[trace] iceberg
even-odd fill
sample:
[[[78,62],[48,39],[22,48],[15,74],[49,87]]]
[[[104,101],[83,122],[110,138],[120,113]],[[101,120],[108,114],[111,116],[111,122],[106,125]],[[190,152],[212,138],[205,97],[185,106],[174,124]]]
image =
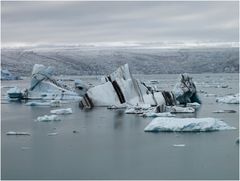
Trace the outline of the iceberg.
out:
[[[174,96],[172,92],[163,91],[163,92],[158,91],[153,88],[146,85],[145,83],[135,79],[132,75],[129,69],[128,64],[125,64],[117,69],[117,70],[109,75],[102,78],[101,79],[102,84],[89,88],[81,101],[79,105],[82,107],[91,108],[95,106],[105,106],[120,105],[125,103],[130,105],[149,104],[153,106],[162,105],[164,104],[169,105],[175,105],[175,100]]]
[[[196,102],[200,104],[201,104],[201,102],[197,94],[197,92],[195,84],[190,76],[186,73],[179,75],[179,80],[174,87],[172,91],[177,101],[181,104],[185,104],[189,103]]]
[[[209,131],[228,130],[237,129],[235,128],[230,126],[224,122],[215,118],[155,118],[145,127],[144,131],[147,132],[156,132],[160,131],[164,132],[194,132]]]
[[[72,109],[71,108],[67,108],[65,109],[61,109],[51,110],[50,112],[53,114],[58,114],[56,115],[65,114],[72,114]]]
[[[234,95],[223,96],[225,97],[220,97],[216,98],[216,102],[222,103],[233,104],[239,104],[239,93],[238,93]]]
[[[53,76],[54,71],[52,67],[46,67],[43,65],[39,64],[35,64],[32,71],[30,88],[23,91],[23,99],[35,99],[40,100],[38,99],[45,100],[74,100],[78,101],[82,98],[71,88],[67,85],[61,82],[54,79]]]
[[[43,116],[39,116],[36,121],[41,122],[45,122],[56,121],[60,121],[61,119],[56,115],[45,115]]]

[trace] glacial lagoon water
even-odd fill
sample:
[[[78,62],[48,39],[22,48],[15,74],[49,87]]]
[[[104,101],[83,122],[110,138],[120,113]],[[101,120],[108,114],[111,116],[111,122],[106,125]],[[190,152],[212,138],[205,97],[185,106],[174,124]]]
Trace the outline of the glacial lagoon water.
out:
[[[217,180],[224,179],[239,179],[239,145],[235,142],[239,135],[239,105],[222,104],[216,103],[214,95],[208,97],[203,93],[199,93],[203,103],[196,113],[177,114],[177,117],[213,117],[222,119],[231,126],[236,126],[237,130],[219,131],[215,132],[187,133],[172,132],[164,133],[147,133],[143,131],[152,118],[143,118],[136,115],[130,115],[124,114],[124,110],[109,110],[103,107],[95,108],[91,110],[83,110],[79,108],[77,103],[65,104],[60,108],[73,108],[73,114],[61,116],[62,120],[55,122],[35,122],[34,120],[39,116],[50,114],[51,107],[31,107],[19,102],[8,102],[3,98],[8,86],[17,85],[21,87],[28,87],[29,79],[16,81],[2,81],[1,120],[1,173],[2,179],[29,179],[33,180],[44,179],[67,179],[149,179],[213,179]],[[239,92],[239,79],[238,74],[194,74],[193,79],[196,83],[197,89],[205,91],[209,94],[220,96]],[[171,90],[177,81],[178,75],[137,75],[136,77],[147,82],[151,80],[159,80],[159,84],[155,84],[162,90]],[[7,131],[25,131],[32,134],[29,136],[6,136]],[[94,84],[99,80],[94,76],[79,77]],[[225,109],[238,111],[235,113],[213,113],[213,111]],[[216,86],[218,85],[228,85],[227,89]],[[58,133],[50,137],[48,133]]]

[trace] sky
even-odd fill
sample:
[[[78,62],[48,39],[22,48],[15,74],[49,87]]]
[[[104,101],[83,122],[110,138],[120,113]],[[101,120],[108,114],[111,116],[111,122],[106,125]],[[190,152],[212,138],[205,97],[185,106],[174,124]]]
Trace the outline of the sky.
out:
[[[193,42],[239,42],[239,6],[237,1],[226,2],[222,1],[217,2],[203,1],[194,2],[189,1],[181,2],[177,1],[166,2],[162,1],[154,2],[105,2],[95,2],[87,1],[83,2],[75,1],[70,2],[64,1],[39,2],[35,1],[24,1],[20,2],[12,1],[1,1],[1,37],[2,45],[19,44],[40,44],[42,43],[55,44],[61,43],[66,44],[83,43],[100,42]]]

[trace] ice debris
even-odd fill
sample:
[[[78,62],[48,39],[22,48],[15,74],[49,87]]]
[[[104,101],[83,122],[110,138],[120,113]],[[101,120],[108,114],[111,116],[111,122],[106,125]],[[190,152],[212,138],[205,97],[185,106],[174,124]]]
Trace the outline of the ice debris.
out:
[[[153,112],[146,112],[148,113],[144,113],[140,116],[147,117],[175,117],[176,115],[175,114],[171,114],[170,112],[157,113]]]
[[[226,130],[237,129],[235,128],[230,126],[224,122],[215,118],[155,118],[145,127],[144,131],[147,132],[156,132],[160,131],[165,132],[191,132],[210,131]]]
[[[48,136],[55,136],[59,134],[55,132],[54,132],[52,133],[48,133]]]
[[[223,96],[225,97],[220,97],[216,98],[216,102],[222,103],[233,104],[239,104],[239,93],[238,93],[234,95]]]
[[[185,144],[175,144],[172,146],[177,147],[185,147]]]
[[[172,113],[191,113],[195,112],[195,109],[191,107],[185,107],[173,106],[171,107],[167,107],[167,110]]]
[[[7,135],[28,135],[29,137],[30,133],[26,132],[20,132],[10,131],[5,134]]]
[[[218,111],[213,111],[213,113],[236,113],[236,111],[234,110],[216,110]]]
[[[45,122],[56,121],[60,121],[61,119],[56,115],[45,115],[43,116],[39,116],[36,121],[41,122]]]
[[[61,105],[61,101],[59,100],[50,100],[52,101],[45,102],[31,101],[28,102],[24,105],[29,106],[44,106],[59,107]]]
[[[189,107],[198,108],[202,105],[196,102],[192,102],[194,103],[187,103],[186,106]]]
[[[65,109],[59,109],[51,110],[50,112],[53,114],[59,114],[57,115],[62,114],[72,114],[72,109],[71,108],[67,108]]]

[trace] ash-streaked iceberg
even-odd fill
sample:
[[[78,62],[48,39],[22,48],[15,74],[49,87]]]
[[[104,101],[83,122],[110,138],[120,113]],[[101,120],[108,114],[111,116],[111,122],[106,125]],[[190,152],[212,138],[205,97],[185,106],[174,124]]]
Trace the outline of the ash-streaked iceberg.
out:
[[[218,119],[214,118],[155,118],[145,127],[144,131],[147,132],[196,132],[211,131],[228,130],[237,129],[235,128],[230,126],[226,123]]]
[[[114,105],[118,106],[125,103],[134,106],[144,104],[148,104],[152,106],[164,105],[171,106],[176,105],[176,100],[180,103],[185,104],[195,102],[201,103],[197,96],[196,87],[192,81],[191,77],[186,74],[181,75],[181,81],[178,85],[174,92],[168,91],[161,91],[157,90],[150,86],[147,86],[145,83],[138,80],[133,77],[129,69],[128,64],[125,64],[109,75],[102,78],[102,83],[104,80],[104,83],[88,89],[82,100],[81,100],[79,105],[82,107],[86,107],[91,108],[95,106],[109,106]]]

